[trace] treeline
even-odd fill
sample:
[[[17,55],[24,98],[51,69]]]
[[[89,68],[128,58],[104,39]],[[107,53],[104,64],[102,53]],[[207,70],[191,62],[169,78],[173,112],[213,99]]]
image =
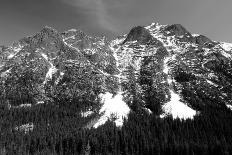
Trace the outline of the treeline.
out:
[[[232,112],[228,109],[205,108],[194,120],[174,120],[170,117],[162,119],[154,115],[150,115],[143,111],[133,112],[129,115],[122,128],[117,128],[114,123],[110,122],[96,129],[92,128],[85,128],[85,123],[91,120],[91,117],[87,118],[83,118],[75,112],[75,108],[69,108],[59,107],[49,104],[36,107],[38,108],[27,110],[26,108],[20,110],[16,109],[13,110],[1,109],[0,114],[0,125],[1,129],[0,140],[0,154],[19,155],[43,154],[63,155],[90,154],[109,155],[113,154],[126,155],[173,155],[177,154],[182,155],[228,155],[232,154]],[[33,122],[34,129],[26,133],[22,131],[15,130],[15,126],[28,122]]]

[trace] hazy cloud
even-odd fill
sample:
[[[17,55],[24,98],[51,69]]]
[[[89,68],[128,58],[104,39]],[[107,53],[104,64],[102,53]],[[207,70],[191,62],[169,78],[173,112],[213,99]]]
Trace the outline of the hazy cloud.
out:
[[[91,35],[104,35],[108,37],[114,37],[129,32],[132,27],[139,25],[147,25],[153,22],[159,22],[162,24],[168,24],[179,23],[186,27],[190,32],[203,34],[214,40],[232,41],[231,34],[232,21],[229,19],[232,12],[231,6],[232,0],[154,0],[1,0],[0,7],[0,44],[9,44],[16,40],[26,36],[31,35],[41,30],[43,26],[47,25],[53,27],[61,32],[72,28],[81,29]]]
[[[102,27],[109,31],[113,32],[117,32],[117,28],[116,27],[113,23],[112,20],[113,17],[109,14],[108,10],[108,6],[106,1],[102,0],[72,0],[66,1],[68,0],[62,0],[63,2],[68,4],[72,6],[78,8],[76,9],[81,9],[83,12],[84,13],[96,18],[93,18],[93,20],[96,20],[97,24],[98,24]]]

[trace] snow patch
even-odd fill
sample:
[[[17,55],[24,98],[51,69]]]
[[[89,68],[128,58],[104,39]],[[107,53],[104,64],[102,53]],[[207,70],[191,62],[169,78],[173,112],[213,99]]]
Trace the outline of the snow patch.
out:
[[[161,26],[162,27],[166,25],[162,25],[158,23],[152,23],[151,25],[144,27],[147,29],[151,31],[156,31],[160,30]]]
[[[143,108],[148,114],[152,114],[153,112],[148,108]]]
[[[117,45],[121,44],[125,39],[127,35],[123,35],[125,36],[119,39],[120,38],[118,38],[114,40],[110,43],[110,48],[113,49],[114,49],[114,46]],[[116,48],[117,48],[117,47],[116,46]]]
[[[34,124],[32,123],[28,123],[20,126],[15,127],[15,130],[17,130],[21,132],[24,132],[25,134],[28,133],[28,132],[33,130],[34,128]]]
[[[61,80],[62,80],[65,73],[64,72],[60,72],[60,76],[56,79],[55,84],[57,85],[60,81]]]
[[[64,42],[65,41],[69,39],[75,39],[75,35],[71,36],[64,38]]]
[[[71,29],[66,32],[77,32],[77,30],[75,29]]]
[[[159,116],[162,118],[163,118],[167,116],[168,115],[173,115],[171,116],[175,119],[177,118],[184,119],[184,120],[189,118],[192,119],[196,115],[196,111],[187,106],[186,104],[180,101],[180,96],[172,91],[173,90],[170,90],[171,96],[171,98],[169,102],[165,103],[162,107],[162,108],[164,112],[165,113]]]
[[[44,104],[44,101],[39,101],[35,104]]]
[[[29,104],[22,104],[16,107],[17,108],[29,108],[33,105]]]
[[[157,23],[152,23],[151,25],[144,27],[147,29],[149,29],[155,26],[156,24]]]
[[[58,69],[54,66],[53,67],[53,63],[52,65],[50,62],[51,66],[48,71],[45,78],[44,84],[46,84],[47,81],[51,79],[52,79],[52,75],[56,73]]]
[[[52,75],[58,70],[54,67],[56,66],[52,66],[47,73],[46,78],[52,79]]]
[[[19,47],[15,48],[12,49],[16,52],[14,53],[10,53],[12,54],[8,55],[7,59],[11,59],[16,55],[22,50],[23,46],[20,45]]]
[[[15,55],[16,54],[11,54],[9,55],[8,55],[7,59],[10,59],[14,57]]]
[[[84,117],[85,118],[93,114],[94,112],[89,110],[84,112],[82,110],[81,113],[81,117]]]
[[[42,57],[48,61],[48,56],[46,54],[42,53],[41,52]]]
[[[232,110],[232,105],[227,104],[226,106],[231,110]]]
[[[192,34],[193,37],[197,37],[201,35],[198,34]]]
[[[223,42],[219,44],[221,45],[221,46],[224,50],[228,51],[231,51],[232,49],[232,43],[229,43]]]
[[[95,125],[94,124],[94,128],[96,128],[106,123],[107,120],[112,120],[112,116],[115,122],[117,127],[121,127],[123,124],[123,119],[126,118],[130,111],[130,109],[127,104],[123,101],[123,97],[121,93],[116,94],[118,95],[112,96],[114,95],[108,92],[104,94],[100,94],[99,96],[101,99],[101,103],[102,101],[103,105],[99,111],[102,115]]]

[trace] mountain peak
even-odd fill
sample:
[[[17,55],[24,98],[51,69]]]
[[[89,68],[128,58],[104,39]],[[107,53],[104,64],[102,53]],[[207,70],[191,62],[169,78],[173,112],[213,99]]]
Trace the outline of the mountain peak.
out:
[[[44,38],[51,37],[56,38],[59,39],[57,38],[61,39],[61,35],[60,34],[57,30],[51,27],[47,26],[46,26],[40,31],[41,32],[36,35],[39,35]]]
[[[49,26],[44,26],[41,31],[42,32],[48,32],[52,33],[50,32],[57,33],[58,33],[57,30],[56,30],[53,28]]]
[[[191,37],[191,34],[180,24],[171,24],[173,25],[169,25],[163,30],[165,31],[169,31],[170,33],[170,35],[174,35],[178,36],[185,35],[190,35]]]
[[[125,42],[132,41],[138,41],[138,42],[143,44],[149,42],[152,38],[152,36],[149,31],[145,28],[141,26],[137,26],[133,28],[132,28],[128,35],[127,34],[127,38],[124,40],[123,45]]]

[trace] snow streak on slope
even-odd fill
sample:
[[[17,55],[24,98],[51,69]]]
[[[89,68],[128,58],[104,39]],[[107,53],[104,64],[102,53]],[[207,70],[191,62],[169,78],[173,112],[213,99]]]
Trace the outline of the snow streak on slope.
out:
[[[209,84],[214,86],[217,87],[218,87],[218,85],[207,79],[206,80]]]
[[[127,104],[123,101],[123,97],[121,93],[118,93],[118,94],[114,96],[110,93],[108,92],[104,94],[100,94],[101,101],[103,104],[102,108],[101,106],[100,112],[102,115],[95,125],[94,124],[94,128],[96,128],[100,126],[101,125],[105,124],[107,120],[111,120],[113,115],[114,122],[116,123],[116,126],[121,127],[123,124],[123,119],[126,118],[130,111],[130,109]]]
[[[46,84],[48,80],[52,79],[52,75],[56,73],[58,69],[50,62],[48,60],[48,56],[46,54],[42,53],[41,52],[42,57],[46,60],[47,60],[50,65],[50,67],[47,73],[46,72],[46,76],[45,79],[44,84]]]
[[[50,79],[52,79],[52,75],[57,72],[57,68],[56,70],[55,65],[54,67],[52,63],[51,66],[48,71],[46,75],[44,83],[45,81],[45,83]]]
[[[11,59],[21,51],[23,47],[21,46],[17,48],[12,49],[16,52],[11,54],[7,57],[7,59]]]
[[[192,118],[196,115],[196,111],[187,106],[186,104],[180,101],[180,96],[172,90],[172,85],[173,81],[175,83],[169,74],[169,69],[170,69],[168,65],[168,61],[169,61],[173,58],[171,57],[167,57],[164,59],[163,72],[168,75],[167,80],[170,89],[169,89],[171,97],[169,102],[165,103],[162,107],[162,110],[165,112],[159,117],[164,118],[166,116],[171,115],[174,119],[178,118],[183,119],[188,119],[186,118],[194,119]]]
[[[169,59],[170,58],[165,58],[164,61],[164,67],[163,72],[166,74],[168,74],[169,68],[168,69],[167,63]]]
[[[164,104],[162,108],[165,113],[160,116],[162,118],[168,115],[173,115],[171,116],[175,119],[177,118],[184,119],[189,119],[187,118],[194,119],[192,118],[196,115],[196,111],[187,106],[186,104],[180,101],[180,99],[179,95],[175,93],[171,90],[170,89],[171,96],[171,100],[168,102]]]
[[[227,51],[221,51],[221,54],[227,58],[231,58],[232,56],[231,54],[227,53]]]
[[[170,85],[172,82],[172,78],[167,74],[169,74],[169,69],[170,69],[168,65],[169,60],[170,62],[171,57],[166,57],[163,62],[164,63],[163,66],[163,72],[168,75],[167,79],[168,84]]]

